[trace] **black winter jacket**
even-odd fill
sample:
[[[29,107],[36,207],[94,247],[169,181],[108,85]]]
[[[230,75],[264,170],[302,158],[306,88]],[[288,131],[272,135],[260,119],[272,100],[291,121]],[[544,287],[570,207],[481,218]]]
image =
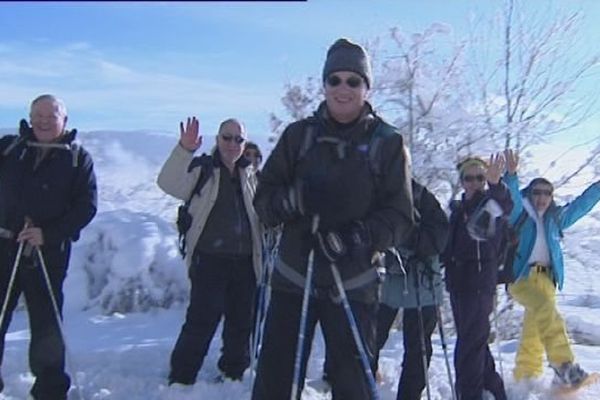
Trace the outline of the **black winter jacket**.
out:
[[[446,270],[446,284],[448,292],[474,292],[481,291],[491,293],[495,292],[500,254],[499,253],[503,237],[502,224],[498,223],[495,236],[486,241],[475,241],[469,234],[467,230],[467,223],[469,218],[487,198],[495,200],[500,206],[504,217],[510,215],[513,205],[507,186],[502,181],[496,185],[490,185],[489,191],[476,193],[472,198],[467,200],[463,195],[462,201],[456,202],[450,216],[450,235],[447,246],[441,258]]]
[[[9,135],[0,138],[0,227],[18,234],[24,226],[25,217],[30,217],[34,225],[42,229],[44,243],[42,250],[48,265],[57,268],[67,268],[71,242],[79,238],[80,230],[91,221],[97,210],[97,188],[92,159],[88,152],[80,146],[75,153],[69,149],[75,137],[75,131],[63,134],[57,144],[65,145],[65,148],[46,148],[47,153],[36,167],[36,157],[41,148],[30,145],[36,141],[33,137],[27,141],[22,141],[5,155],[5,149],[13,143],[17,136]]]
[[[280,264],[293,270],[303,279],[306,273],[309,251],[315,246],[314,288],[326,290],[334,285],[330,272],[329,263],[316,246],[311,232],[312,210],[305,210],[305,215],[285,221],[279,216],[273,203],[281,190],[300,184],[305,203],[321,209],[321,229],[339,229],[355,220],[360,220],[367,226],[371,239],[371,246],[365,253],[340,260],[338,266],[344,282],[372,268],[371,257],[375,250],[382,251],[391,246],[405,241],[413,225],[411,183],[411,175],[402,136],[396,133],[383,138],[381,144],[381,175],[377,178],[371,173],[366,156],[360,156],[360,151],[366,154],[377,124],[385,124],[367,104],[361,117],[352,125],[341,127],[329,119],[325,104],[323,102],[313,117],[292,123],[284,131],[262,170],[254,202],[255,208],[262,221],[269,226],[284,225],[272,284],[274,289],[298,292],[303,289],[281,274]],[[314,144],[302,159],[298,159],[306,134],[308,124],[315,122],[321,131],[318,137],[324,136],[343,139],[350,144],[348,152],[350,159],[354,153],[363,158],[364,164],[354,166],[336,158],[337,150]],[[371,302],[376,300],[376,285],[370,285],[369,294],[358,290],[348,292],[349,297]],[[340,165],[344,167],[335,175]]]

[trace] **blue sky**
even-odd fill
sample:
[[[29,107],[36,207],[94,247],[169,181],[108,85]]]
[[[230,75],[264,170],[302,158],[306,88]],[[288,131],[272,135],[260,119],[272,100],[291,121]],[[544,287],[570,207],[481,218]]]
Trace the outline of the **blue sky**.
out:
[[[19,119],[27,115],[29,101],[40,93],[51,92],[63,98],[69,107],[70,126],[85,130],[109,129],[114,130],[152,129],[175,132],[180,120],[188,115],[198,115],[204,134],[213,135],[220,120],[233,116],[245,120],[250,135],[262,142],[268,133],[268,112],[280,110],[283,83],[300,81],[311,75],[319,76],[327,48],[337,37],[346,36],[361,42],[387,34],[389,28],[396,25],[408,32],[421,30],[435,22],[443,22],[453,26],[458,36],[465,33],[469,15],[474,12],[489,17],[503,2],[499,0],[310,0],[306,2],[283,2],[99,3],[71,3],[33,2],[1,3],[0,8],[0,127],[16,126]],[[534,3],[541,11],[549,5],[586,12],[583,31],[591,50],[600,42],[600,2],[593,0],[540,1]]]

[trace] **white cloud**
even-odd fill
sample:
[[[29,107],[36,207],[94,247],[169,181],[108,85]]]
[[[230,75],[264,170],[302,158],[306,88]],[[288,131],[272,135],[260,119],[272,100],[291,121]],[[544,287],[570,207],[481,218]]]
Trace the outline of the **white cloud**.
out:
[[[131,129],[144,128],[164,128],[176,125],[180,118],[190,115],[255,115],[264,115],[266,124],[266,110],[274,108],[278,100],[268,89],[252,82],[243,85],[213,80],[207,77],[206,71],[196,71],[191,67],[184,73],[164,72],[170,68],[136,66],[134,61],[119,61],[106,56],[86,43],[78,42],[50,48],[47,44],[41,46],[21,43],[17,46],[2,46],[7,54],[0,63],[0,92],[4,94],[0,99],[0,106],[12,109],[20,109],[34,97],[43,92],[54,93],[65,100],[72,114],[71,120],[80,121],[79,126],[87,129],[110,128]],[[195,65],[182,54],[172,58],[179,63]]]

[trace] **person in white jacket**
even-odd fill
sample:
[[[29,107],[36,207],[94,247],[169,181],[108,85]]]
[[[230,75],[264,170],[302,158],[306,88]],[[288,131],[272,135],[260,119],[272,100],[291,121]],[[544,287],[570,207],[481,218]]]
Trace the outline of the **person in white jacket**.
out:
[[[228,119],[221,123],[216,139],[216,146],[210,155],[194,156],[194,152],[202,147],[203,137],[199,133],[199,121],[193,116],[180,124],[180,139],[159,173],[158,184],[163,191],[179,199],[189,202],[188,212],[191,220],[184,239],[188,251],[185,257],[188,266],[191,285],[190,300],[185,320],[171,356],[170,385],[193,385],[220,320],[224,316],[222,355],[217,363],[222,375],[217,379],[241,380],[244,372],[249,365],[249,341],[253,320],[253,302],[257,282],[261,273],[261,227],[252,204],[256,185],[255,168],[247,168],[250,164],[242,155],[247,137],[242,124],[237,119]]]

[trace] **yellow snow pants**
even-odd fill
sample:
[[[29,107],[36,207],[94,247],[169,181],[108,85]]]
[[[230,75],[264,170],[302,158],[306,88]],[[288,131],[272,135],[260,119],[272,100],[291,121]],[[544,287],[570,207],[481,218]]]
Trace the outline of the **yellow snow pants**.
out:
[[[539,377],[543,371],[543,358],[545,350],[549,363],[556,364],[575,361],[570,347],[565,324],[556,307],[555,286],[547,271],[543,267],[533,266],[528,277],[509,285],[509,292],[525,309],[522,332],[513,373],[515,380]]]

